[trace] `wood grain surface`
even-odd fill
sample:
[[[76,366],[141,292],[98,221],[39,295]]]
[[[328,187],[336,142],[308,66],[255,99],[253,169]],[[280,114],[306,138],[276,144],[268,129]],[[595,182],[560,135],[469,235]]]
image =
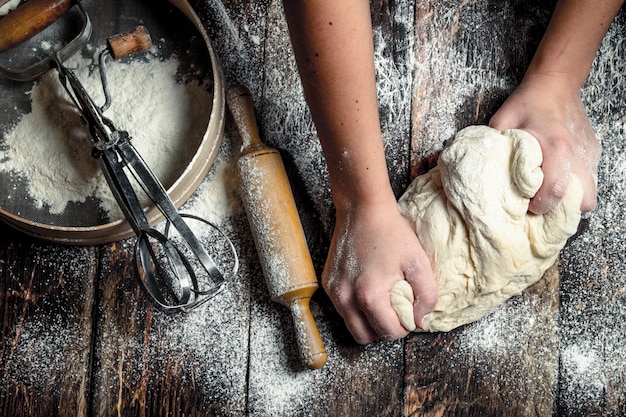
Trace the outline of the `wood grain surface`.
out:
[[[623,9],[603,44],[582,95],[604,150],[599,170],[599,207],[584,218],[578,231],[543,280],[477,322],[444,334],[412,334],[404,340],[355,345],[326,295],[320,289],[310,304],[329,353],[325,368],[310,372],[299,359],[290,312],[269,298],[245,216],[235,193],[230,213],[221,225],[237,247],[241,261],[240,274],[206,305],[187,314],[166,315],[152,306],[136,285],[132,263],[133,239],[100,246],[65,246],[32,239],[0,223],[0,416],[586,416],[626,416],[626,249],[624,244],[626,180],[625,122],[626,49],[623,43],[626,18]],[[446,0],[378,0],[371,2],[381,118],[392,186],[399,196],[414,176],[433,166],[444,142],[465,125],[485,123],[519,81],[548,21],[555,1],[485,0],[459,2]],[[316,133],[302,93],[279,0],[196,0],[191,2],[212,37],[229,85],[245,84],[252,92],[264,142],[280,150],[290,178],[316,268],[321,273],[334,221],[327,173]],[[86,6],[99,10],[96,18],[111,20],[111,31],[125,31],[127,21],[142,21],[142,17],[119,13],[118,1],[83,0]],[[219,159],[226,162],[210,171],[207,183],[222,169],[227,171],[241,144],[229,117]],[[203,194],[199,192],[185,208],[192,210]],[[168,2],[140,2],[170,9]]]

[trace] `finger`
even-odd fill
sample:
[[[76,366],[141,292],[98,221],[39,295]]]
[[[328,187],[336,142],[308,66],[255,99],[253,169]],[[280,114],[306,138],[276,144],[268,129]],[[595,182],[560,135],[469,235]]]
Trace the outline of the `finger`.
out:
[[[514,128],[518,126],[519,122],[515,116],[512,115],[516,113],[514,113],[498,110],[491,118],[488,123],[489,127],[502,131],[509,128]]]
[[[572,169],[572,173],[576,174],[580,181],[583,188],[583,200],[581,204],[581,211],[585,212],[595,209],[597,204],[597,178],[598,164],[601,152],[601,148],[596,138],[592,133],[590,139],[588,139],[588,145],[580,150],[580,154],[579,158],[583,163],[575,165]]]
[[[370,324],[365,314],[357,309],[350,308],[342,312],[339,307],[335,306],[342,316],[348,330],[351,334],[356,342],[360,344],[366,344],[374,341],[380,338],[378,334]]]
[[[558,157],[550,158],[543,144],[541,144],[544,160],[542,168],[544,175],[544,179],[542,185],[530,202],[529,210],[536,214],[545,214],[557,205],[564,195],[567,185],[569,175],[562,177],[563,168],[554,162]],[[489,122],[489,126],[495,129],[502,130],[509,128],[514,128],[518,126],[518,122],[514,116],[509,112],[504,112],[499,110],[493,116]],[[528,132],[536,136],[532,132]]]
[[[393,340],[405,337],[409,332],[401,323],[396,311],[391,304],[391,299],[388,293],[377,296],[368,306],[361,305],[363,312],[371,327],[374,330],[378,337],[387,340]]]
[[[323,279],[323,286],[337,311],[343,319],[346,327],[357,343],[362,344],[370,343],[378,338],[376,333],[369,323],[364,314],[356,308],[353,298],[353,293],[349,290],[340,286],[332,286],[333,280]]]
[[[596,179],[592,176],[588,176],[583,178],[583,188],[584,192],[583,199],[581,205],[581,211],[585,212],[590,211],[595,209],[597,205],[597,184]]]
[[[563,141],[551,141],[549,145],[541,144],[543,155],[542,169],[544,176],[543,182],[540,188],[530,202],[529,209],[532,213],[539,214],[544,214],[550,211],[559,203],[566,193],[571,169],[570,158],[571,154],[569,144]]]

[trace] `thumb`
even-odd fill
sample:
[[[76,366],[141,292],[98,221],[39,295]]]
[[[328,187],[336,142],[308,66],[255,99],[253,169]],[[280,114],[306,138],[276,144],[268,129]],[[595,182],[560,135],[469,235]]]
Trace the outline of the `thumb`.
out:
[[[437,282],[429,261],[426,268],[421,268],[405,275],[407,280],[411,286],[414,295],[413,310],[415,322],[416,326],[424,330],[428,330],[429,326],[429,314],[434,310],[438,300],[438,291]]]

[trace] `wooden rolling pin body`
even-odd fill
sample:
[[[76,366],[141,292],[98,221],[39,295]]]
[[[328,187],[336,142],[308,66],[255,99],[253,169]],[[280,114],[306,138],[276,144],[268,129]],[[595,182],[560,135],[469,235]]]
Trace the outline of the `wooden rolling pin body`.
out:
[[[314,369],[322,367],[326,363],[327,355],[320,334],[309,307],[310,298],[318,288],[317,277],[314,269],[302,226],[282,160],[278,151],[263,144],[260,139],[256,122],[252,98],[248,90],[243,87],[234,87],[229,90],[227,98],[229,106],[243,142],[241,155],[237,165],[243,200],[257,250],[272,300],[288,307],[292,313],[297,340],[303,358],[309,368]]]

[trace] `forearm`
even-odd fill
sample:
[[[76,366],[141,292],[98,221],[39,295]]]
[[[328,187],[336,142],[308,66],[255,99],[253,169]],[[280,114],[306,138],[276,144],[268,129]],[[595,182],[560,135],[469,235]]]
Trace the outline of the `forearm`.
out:
[[[527,72],[527,77],[537,75],[561,75],[563,80],[569,83],[571,88],[579,89],[586,79],[598,49],[610,25],[625,0],[560,0],[557,5],[547,29]]]
[[[392,196],[386,165],[377,106],[372,33],[369,2],[364,0],[283,0],[295,54],[306,97],[313,116],[328,165],[334,201],[339,211],[355,200],[366,203],[373,200]]]

